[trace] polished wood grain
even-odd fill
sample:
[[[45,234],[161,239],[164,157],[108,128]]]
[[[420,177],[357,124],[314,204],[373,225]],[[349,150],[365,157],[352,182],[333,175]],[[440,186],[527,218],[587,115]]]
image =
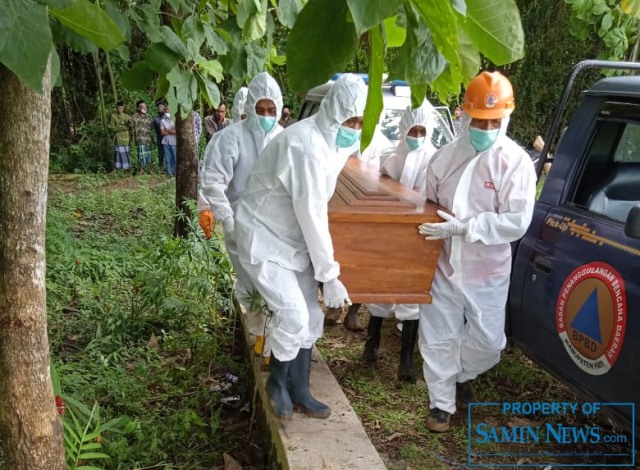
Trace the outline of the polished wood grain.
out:
[[[335,193],[329,204],[329,223],[336,259],[341,265],[340,279],[345,285],[354,303],[431,303],[429,292],[443,241],[426,241],[418,232],[418,225],[425,222],[437,222],[443,220],[435,213],[440,207],[426,200],[417,193],[392,179],[377,172],[375,168],[351,157],[339,177]]]

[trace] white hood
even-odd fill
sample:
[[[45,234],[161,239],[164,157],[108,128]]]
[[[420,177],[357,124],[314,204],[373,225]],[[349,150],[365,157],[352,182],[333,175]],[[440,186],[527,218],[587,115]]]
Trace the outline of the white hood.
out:
[[[354,117],[363,116],[367,97],[367,88],[363,81],[359,76],[352,74],[345,74],[338,78],[322,101],[316,119],[317,124],[330,148],[336,148],[336,141],[338,130],[342,123]],[[358,142],[354,147],[360,144]]]
[[[279,86],[273,77],[266,72],[261,72],[252,79],[248,86],[248,92],[244,110],[247,115],[246,124],[252,131],[263,131],[259,124],[255,108],[257,102],[263,99],[267,99],[273,101],[276,107],[276,121],[282,113],[283,101],[281,91]],[[275,125],[271,132],[277,127]]]
[[[245,107],[249,89],[246,87],[241,87],[236,93],[234,97],[232,108],[232,116],[233,122],[237,122],[241,121],[241,115],[245,113]]]

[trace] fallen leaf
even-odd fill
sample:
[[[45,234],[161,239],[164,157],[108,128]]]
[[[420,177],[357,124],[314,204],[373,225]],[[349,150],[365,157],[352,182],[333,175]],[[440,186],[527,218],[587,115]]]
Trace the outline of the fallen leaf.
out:
[[[242,465],[236,460],[228,454],[227,453],[223,453],[224,463],[224,470],[242,470]]]
[[[158,339],[154,333],[153,332],[147,345],[149,349],[158,348],[159,346],[159,344]]]

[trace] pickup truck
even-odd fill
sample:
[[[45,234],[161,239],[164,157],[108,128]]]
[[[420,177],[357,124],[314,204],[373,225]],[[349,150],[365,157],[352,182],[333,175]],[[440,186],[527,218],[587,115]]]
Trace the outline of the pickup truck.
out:
[[[526,234],[515,248],[509,304],[508,326],[515,344],[534,360],[588,398],[605,403],[613,403],[609,410],[629,429],[640,430],[629,403],[638,404],[640,397],[640,76],[620,76],[602,79],[583,93],[580,104],[557,145],[552,165],[535,207],[532,222]],[[585,61],[575,67],[569,79],[548,133],[538,166],[539,175],[557,130],[576,75],[582,70],[591,68],[640,69],[640,63]]]

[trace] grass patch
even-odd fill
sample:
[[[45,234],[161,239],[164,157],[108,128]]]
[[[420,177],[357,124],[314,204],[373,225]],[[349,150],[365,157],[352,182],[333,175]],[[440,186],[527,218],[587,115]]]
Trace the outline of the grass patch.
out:
[[[224,464],[223,453],[232,454],[243,464],[262,468],[263,452],[253,443],[261,440],[249,434],[252,392],[250,374],[239,345],[234,343],[236,329],[232,269],[219,234],[206,242],[195,222],[189,239],[172,238],[175,183],[162,177],[132,177],[96,175],[53,181],[48,210],[47,237],[47,302],[50,345],[63,396],[91,407],[97,403],[102,424],[116,418],[119,425],[101,435],[101,450],[110,458],[83,463],[107,469],[191,469],[210,468]]]

